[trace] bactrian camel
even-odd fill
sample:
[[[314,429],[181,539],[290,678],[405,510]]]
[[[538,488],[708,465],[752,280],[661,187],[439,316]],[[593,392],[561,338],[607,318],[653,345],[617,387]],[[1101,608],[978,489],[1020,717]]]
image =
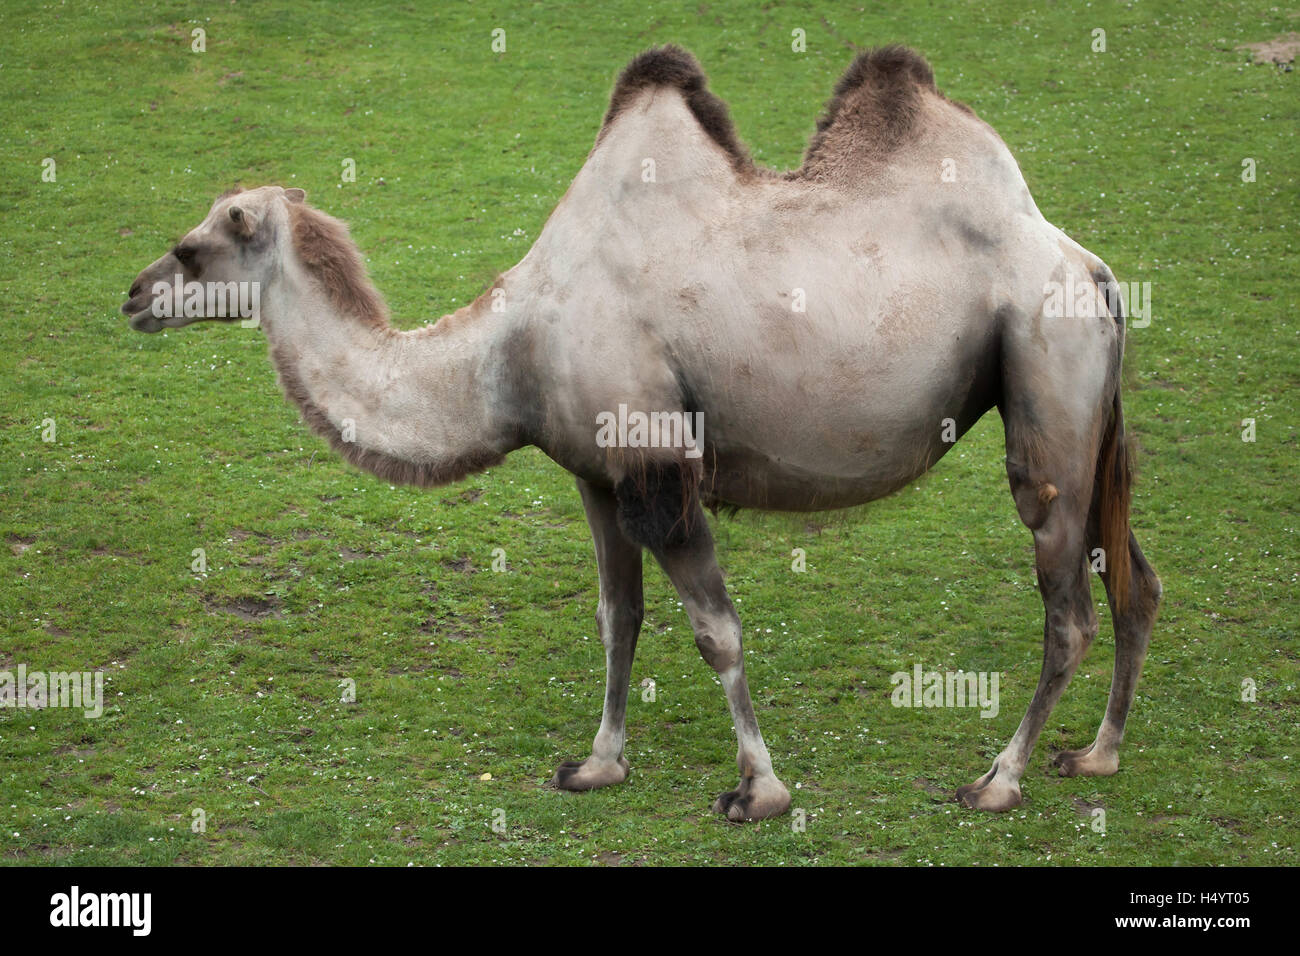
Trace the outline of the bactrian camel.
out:
[[[1046,612],[1042,674],[1020,727],[986,773],[956,792],[966,806],[997,812],[1021,803],[1020,779],[1045,722],[1099,628],[1088,575],[1100,569],[1113,617],[1117,650],[1109,703],[1093,744],[1055,757],[1064,775],[1113,775],[1162,589],[1129,529],[1131,472],[1119,395],[1125,323],[1110,269],[1042,217],[1008,148],[988,125],[936,89],[929,64],[909,49],[890,47],[862,53],[840,80],[797,170],[781,173],[754,164],[692,55],[671,45],[636,56],[618,79],[594,147],[528,253],[474,302],[417,331],[395,330],[344,224],[308,205],[302,189],[269,186],[221,195],[201,223],[137,277],[123,310],[142,333],[189,324],[195,316],[157,317],[154,282],[251,282],[260,287],[260,319],[282,387],[309,425],[352,463],[388,481],[437,486],[497,464],[514,449],[533,444],[576,477],[594,541],[600,581],[597,620],[608,672],[602,719],[589,758],[560,764],[552,784],[569,791],[622,783],[629,674],[643,616],[642,549],[660,564],[685,605],[700,653],[721,678],[738,740],[739,784],[712,805],[732,821],[781,815],[791,804],[759,730],[744,672],[741,624],[720,572],[705,509],[734,508],[802,512],[859,505],[889,494],[926,472],[985,413],[996,406],[1004,424],[1007,474],[1018,514],[1034,536],[1037,578]],[[598,440],[601,425],[622,406],[648,414],[681,412],[702,425],[665,448]],[[1047,309],[1048,288],[1086,289],[1078,309]]]

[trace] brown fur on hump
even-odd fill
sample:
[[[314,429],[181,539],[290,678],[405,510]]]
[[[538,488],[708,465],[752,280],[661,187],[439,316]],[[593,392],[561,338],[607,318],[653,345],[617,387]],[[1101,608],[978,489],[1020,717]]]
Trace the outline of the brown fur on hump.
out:
[[[832,154],[844,147],[859,153],[866,149],[882,158],[905,141],[912,132],[927,93],[947,100],[936,88],[932,69],[924,57],[907,47],[892,45],[866,51],[858,55],[837,83],[806,151],[801,174],[814,175],[831,160]],[[960,109],[970,112],[964,105],[953,103]]]
[[[344,222],[302,203],[293,203],[288,206],[294,247],[301,262],[321,283],[332,302],[342,311],[376,327],[389,327],[388,312],[384,300],[370,282],[363,260]]]
[[[597,142],[601,139],[612,122],[642,90],[654,87],[668,87],[677,89],[703,130],[727,155],[733,167],[740,173],[753,173],[755,168],[748,151],[739,138],[725,103],[707,88],[707,77],[695,57],[683,48],[671,44],[647,50],[636,56],[624,69],[616,82]]]
[[[806,150],[802,167],[785,174],[786,178],[815,178],[836,164],[838,153],[846,152],[872,159],[884,159],[913,133],[925,98],[929,95],[971,114],[969,107],[948,99],[936,88],[932,69],[922,55],[902,45],[890,45],[861,52],[837,83]],[[647,50],[634,58],[623,70],[615,85],[597,140],[598,144],[613,121],[643,89],[665,86],[679,91],[704,132],[725,151],[735,171],[745,176],[774,174],[756,166],[739,137],[725,103],[707,89],[707,76],[694,56],[682,48],[671,44]]]

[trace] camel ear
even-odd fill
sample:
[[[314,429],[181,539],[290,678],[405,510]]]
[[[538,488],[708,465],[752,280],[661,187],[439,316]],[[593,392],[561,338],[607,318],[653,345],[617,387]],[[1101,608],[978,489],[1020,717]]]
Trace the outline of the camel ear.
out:
[[[228,212],[231,221],[235,224],[237,232],[244,238],[251,238],[256,230],[258,220],[256,214],[238,205],[232,205]]]
[[[306,193],[304,189],[296,188],[286,188],[284,191],[286,199],[291,203],[295,204],[304,202],[306,199]]]

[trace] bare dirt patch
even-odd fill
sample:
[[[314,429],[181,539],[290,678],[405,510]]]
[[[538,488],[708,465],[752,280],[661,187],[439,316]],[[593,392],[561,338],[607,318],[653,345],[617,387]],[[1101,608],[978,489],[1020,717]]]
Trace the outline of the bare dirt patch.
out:
[[[361,550],[356,550],[346,547],[339,549],[339,555],[342,561],[349,562],[363,559],[380,558],[384,556],[377,552]]]
[[[440,563],[445,567],[454,571],[465,574],[469,574],[474,572],[473,564],[469,557],[463,556],[455,559],[447,558],[442,559]]]
[[[1240,50],[1244,49],[1252,52],[1254,63],[1272,63],[1280,65],[1292,64],[1300,51],[1300,33],[1291,32],[1267,41],[1239,45],[1236,49]]]
[[[270,617],[280,617],[281,600],[276,597],[240,597],[230,601],[214,598],[204,598],[204,604],[209,612],[231,614],[243,620],[251,622]]]
[[[1075,812],[1081,816],[1086,817],[1091,817],[1094,810],[1099,809],[1104,809],[1104,805],[1099,801],[1090,801],[1076,796],[1072,798],[1072,802]]]

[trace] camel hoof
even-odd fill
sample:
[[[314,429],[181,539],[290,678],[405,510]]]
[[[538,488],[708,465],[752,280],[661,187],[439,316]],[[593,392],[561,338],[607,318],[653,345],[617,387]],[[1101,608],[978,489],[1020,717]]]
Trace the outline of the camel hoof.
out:
[[[749,778],[742,781],[738,789],[720,794],[713,803],[712,810],[727,817],[730,822],[754,822],[783,814],[790,808],[791,800],[788,790],[776,777]]]
[[[966,807],[991,812],[1000,812],[1012,809],[1021,805],[1022,799],[1018,781],[1011,781],[998,775],[998,767],[996,763],[990,771],[973,783],[960,787],[956,792],[956,800]]]
[[[593,756],[581,761],[566,761],[559,766],[550,781],[550,785],[557,789],[579,792],[591,790],[620,783],[626,779],[629,773],[629,766],[625,759],[621,757],[616,761],[600,761]]]
[[[1115,774],[1118,770],[1118,754],[1099,751],[1095,744],[1080,750],[1062,752],[1056,755],[1053,762],[1062,777],[1087,776],[1107,776]]]

